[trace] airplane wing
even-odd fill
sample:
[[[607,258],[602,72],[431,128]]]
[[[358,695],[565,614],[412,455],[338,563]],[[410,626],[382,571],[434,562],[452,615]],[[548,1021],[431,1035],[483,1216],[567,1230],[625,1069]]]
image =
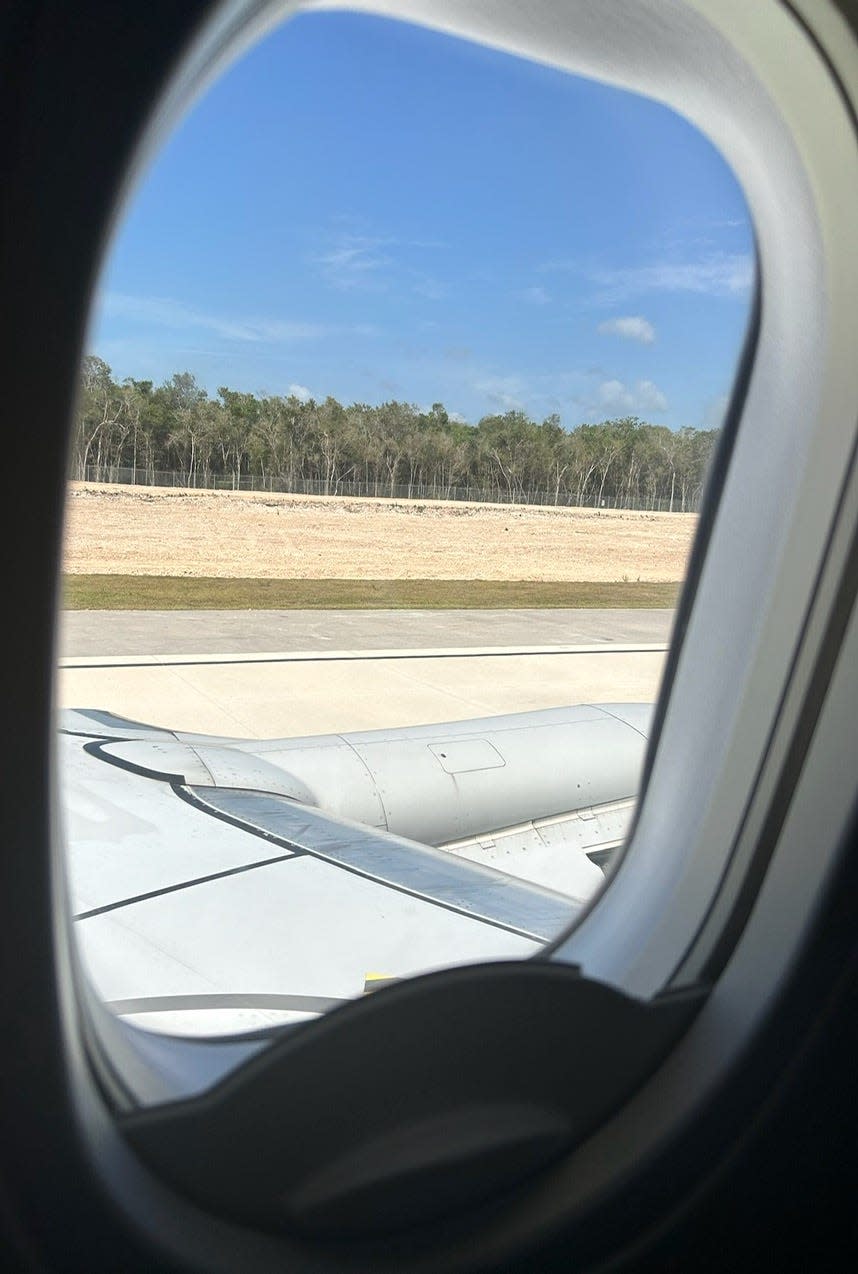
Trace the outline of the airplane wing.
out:
[[[595,861],[622,839],[634,798],[629,788],[629,739],[642,759],[644,706],[631,704],[625,721],[610,705],[402,730],[296,740],[242,741],[178,734],[95,710],[71,710],[62,715],[59,743],[70,889],[82,961],[98,995],[116,1012],[149,1028],[181,1034],[230,1034],[308,1019],[387,980],[453,964],[535,955],[569,925],[605,879]],[[511,809],[521,810],[515,755],[525,744],[566,739],[570,731],[595,749],[599,770],[608,738],[615,738],[616,800],[559,811],[534,782],[531,818],[498,827],[485,815],[486,791],[513,792]],[[435,831],[465,829],[471,835],[429,843],[390,829],[391,822],[427,827],[423,803],[445,799],[448,809],[431,812]],[[603,771],[581,791],[612,794]],[[402,787],[400,801],[388,790],[392,765]]]

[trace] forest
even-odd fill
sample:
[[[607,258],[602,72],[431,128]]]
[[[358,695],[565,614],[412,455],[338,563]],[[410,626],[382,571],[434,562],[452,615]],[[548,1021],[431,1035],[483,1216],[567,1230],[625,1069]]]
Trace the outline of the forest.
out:
[[[162,384],[130,378],[117,381],[106,361],[90,354],[84,359],[69,461],[69,477],[94,481],[356,495],[486,500],[686,512],[696,510],[718,430],[676,429],[627,417],[565,427],[556,413],[538,423],[519,409],[486,416],[473,424],[452,419],[439,401],[427,411],[395,400],[376,405],[254,394],[221,387],[212,398],[189,372],[176,373]]]

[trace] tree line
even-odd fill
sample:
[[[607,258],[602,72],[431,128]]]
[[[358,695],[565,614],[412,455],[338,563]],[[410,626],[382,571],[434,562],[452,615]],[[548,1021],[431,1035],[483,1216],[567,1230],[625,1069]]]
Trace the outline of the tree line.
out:
[[[117,383],[108,364],[92,354],[84,359],[70,461],[70,477],[101,481],[129,480],[155,484],[161,472],[173,472],[188,487],[267,485],[276,491],[316,490],[330,495],[344,492],[460,498],[462,490],[479,491],[484,499],[682,511],[696,508],[717,432],[685,428],[675,431],[628,416],[565,429],[556,413],[537,423],[520,409],[484,416],[475,425],[451,419],[441,402],[425,411],[402,401],[344,406],[331,396],[319,401],[292,396],[256,395],[223,387],[211,398],[190,373],[177,373],[160,385],[129,377]]]

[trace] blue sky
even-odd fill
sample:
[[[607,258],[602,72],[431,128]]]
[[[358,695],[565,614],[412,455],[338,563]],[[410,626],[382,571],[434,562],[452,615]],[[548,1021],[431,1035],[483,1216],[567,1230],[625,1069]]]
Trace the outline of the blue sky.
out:
[[[556,411],[565,426],[630,414],[675,428],[717,426],[735,369],[748,316],[754,267],[752,230],[741,191],[717,152],[685,120],[646,99],[415,27],[355,14],[317,13],[286,23],[231,67],[182,122],[134,191],[105,263],[88,347],[111,364],[115,375],[163,380],[176,371],[191,371],[213,395],[220,387],[373,403],[395,398],[426,408],[437,400],[465,420],[519,406],[538,420]]]

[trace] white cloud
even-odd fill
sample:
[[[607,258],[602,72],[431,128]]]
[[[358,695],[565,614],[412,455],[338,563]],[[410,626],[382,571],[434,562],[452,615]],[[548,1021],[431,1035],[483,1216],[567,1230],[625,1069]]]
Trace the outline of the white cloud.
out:
[[[598,331],[603,334],[617,335],[626,339],[634,340],[644,344],[653,344],[656,334],[653,325],[647,320],[641,316],[626,316],[605,321],[598,325]]]
[[[593,298],[598,304],[615,304],[630,297],[650,292],[687,292],[723,297],[745,297],[753,284],[755,270],[753,255],[746,253],[712,253],[694,260],[655,262],[639,266],[607,269],[595,268],[577,260],[555,260],[544,263],[540,268],[545,273],[565,272],[579,274],[589,279],[599,290]]]
[[[288,395],[296,398],[303,403],[309,401],[312,397],[311,391],[306,387],[296,383],[293,383],[288,386]]]
[[[515,410],[522,409],[524,405],[522,397],[523,387],[520,380],[512,375],[507,377],[488,377],[474,383],[473,388],[484,395],[490,403],[505,410]]]
[[[386,291],[397,284],[428,300],[439,301],[448,295],[449,285],[431,272],[412,262],[415,251],[422,261],[423,254],[446,247],[442,241],[429,239],[405,239],[385,234],[370,234],[359,228],[339,230],[329,237],[327,248],[311,258],[329,285],[341,290]]]
[[[604,382],[599,387],[599,400],[602,407],[612,411],[640,412],[638,411],[662,412],[667,410],[669,405],[666,395],[650,380],[640,380],[632,388],[615,378]]]
[[[413,280],[412,289],[415,294],[432,301],[438,301],[444,299],[450,290],[447,284],[429,275],[416,271],[411,271],[411,276]]]
[[[551,303],[551,297],[547,290],[541,286],[531,286],[521,291],[519,294],[522,299],[529,304],[541,306]]]
[[[729,254],[717,253],[695,261],[675,262],[660,262],[634,268],[595,272],[592,277],[595,283],[605,290],[605,299],[613,299],[648,292],[685,292],[722,297],[743,296],[750,290],[754,277],[754,262],[750,254]]]
[[[650,380],[640,380],[635,387],[642,410],[662,412],[667,410],[669,405],[666,395]]]
[[[618,380],[609,380],[601,384],[599,388],[599,396],[601,404],[608,408],[618,408],[631,410],[634,405],[633,396],[624,384]]]
[[[381,249],[392,241],[384,238],[353,234],[338,235],[332,248],[314,258],[327,282],[337,288],[344,290],[359,288],[377,289],[385,285],[380,276],[392,262],[391,257]]]
[[[205,330],[227,339],[252,342],[288,342],[320,338],[326,330],[320,324],[251,317],[227,317],[196,309],[172,298],[139,296],[113,292],[108,292],[101,297],[99,307],[101,316],[126,319],[173,330]]]

